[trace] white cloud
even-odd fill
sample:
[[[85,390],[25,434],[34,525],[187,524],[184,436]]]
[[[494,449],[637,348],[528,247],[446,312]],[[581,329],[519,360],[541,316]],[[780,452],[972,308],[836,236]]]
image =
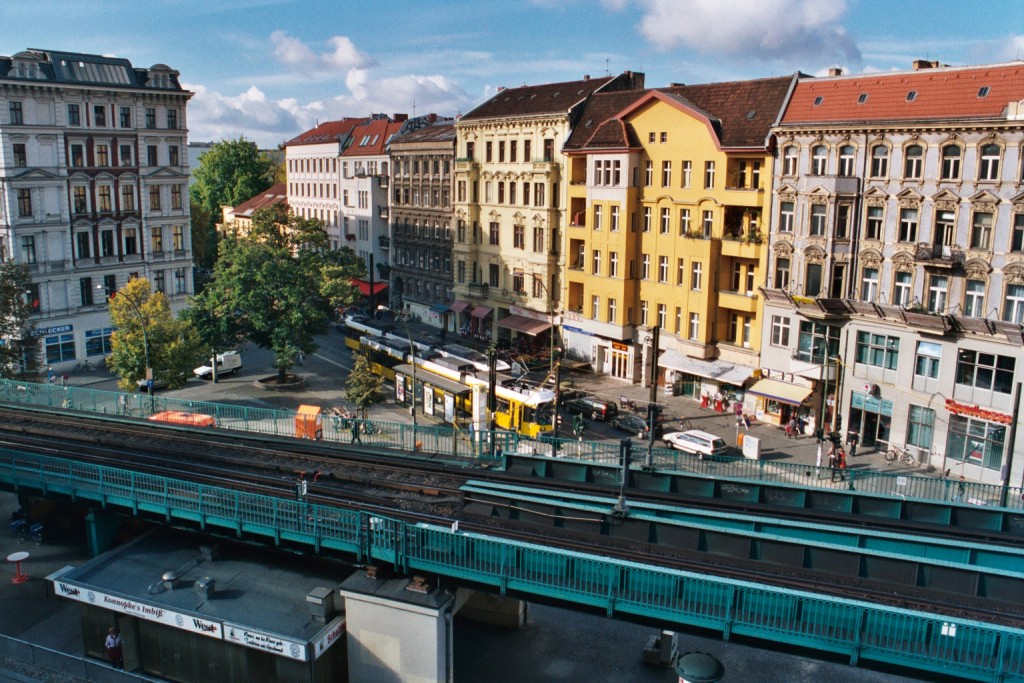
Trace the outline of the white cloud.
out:
[[[357,49],[354,43],[347,36],[334,36],[326,41],[332,51],[319,53],[299,39],[288,35],[283,30],[273,31],[270,37],[274,59],[300,73],[311,74],[340,69],[365,68],[374,65],[374,61],[364,53]]]
[[[641,34],[661,50],[683,48],[709,54],[790,62],[811,59],[818,63],[839,60],[860,62],[860,52],[840,22],[846,12],[845,0],[733,0],[729,3],[718,0],[634,0],[644,11],[638,27]]]
[[[320,103],[301,105],[293,100],[274,102],[269,100],[263,92],[254,86],[236,95],[225,95],[200,85],[186,84],[185,87],[195,93],[188,108],[190,138],[198,141],[232,139],[243,135],[265,147],[273,147],[308,127],[309,121],[315,121]]]

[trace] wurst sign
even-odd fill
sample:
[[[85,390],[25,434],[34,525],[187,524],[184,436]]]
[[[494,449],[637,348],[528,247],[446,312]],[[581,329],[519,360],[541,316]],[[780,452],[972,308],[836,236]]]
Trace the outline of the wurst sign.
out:
[[[983,408],[977,405],[970,405],[958,402],[952,399],[945,399],[945,408],[951,413],[1004,424],[1012,424],[1012,416],[995,411]]]

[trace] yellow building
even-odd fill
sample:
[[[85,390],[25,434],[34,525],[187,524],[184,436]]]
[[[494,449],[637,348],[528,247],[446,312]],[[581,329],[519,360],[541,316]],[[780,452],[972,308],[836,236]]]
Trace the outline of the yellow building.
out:
[[[793,82],[793,77],[692,86],[675,86],[636,93],[595,94],[588,102],[564,149],[568,157],[568,216],[566,232],[566,298],[562,329],[568,355],[589,359],[596,371],[646,385],[654,359],[654,327],[660,328],[657,362],[659,382],[687,395],[726,393],[742,386],[758,366],[760,294],[767,253],[763,209],[770,201],[771,161],[770,126],[778,119]]]
[[[504,89],[456,121],[456,145],[453,258],[455,303],[451,306],[459,331],[483,340],[509,344],[515,339],[545,348],[557,342],[552,328],[561,309],[561,279],[564,212],[564,158],[560,150],[588,97],[596,92],[643,88],[643,74],[627,72],[618,76]]]

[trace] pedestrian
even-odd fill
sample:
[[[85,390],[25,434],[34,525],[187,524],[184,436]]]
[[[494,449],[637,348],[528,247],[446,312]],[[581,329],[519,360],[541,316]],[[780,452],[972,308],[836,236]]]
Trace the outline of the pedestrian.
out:
[[[823,456],[822,447],[822,443],[819,441],[816,454],[816,467],[821,469]]]
[[[124,669],[123,652],[123,642],[118,629],[115,627],[111,627],[105,641],[105,649],[107,658],[116,669]]]
[[[298,362],[300,366],[304,365],[305,357],[305,356],[304,352],[300,351],[299,350],[297,358]]]
[[[829,468],[835,468],[837,463],[837,457],[836,448],[834,444],[832,444],[829,449],[828,456],[828,463]]]
[[[960,475],[959,480],[957,484],[956,492],[952,499],[953,502],[958,502],[962,501],[965,493],[965,479],[963,475]]]
[[[359,431],[360,429],[358,420],[352,420],[352,425],[351,434],[352,436],[351,443],[361,443]]]
[[[795,438],[796,418],[794,417],[787,422],[785,430],[787,438]]]
[[[67,387],[69,379],[69,375],[65,372],[62,376],[62,387]]]
[[[128,410],[127,409],[127,396],[123,394],[119,397],[119,402],[121,410],[121,415],[127,415]]]

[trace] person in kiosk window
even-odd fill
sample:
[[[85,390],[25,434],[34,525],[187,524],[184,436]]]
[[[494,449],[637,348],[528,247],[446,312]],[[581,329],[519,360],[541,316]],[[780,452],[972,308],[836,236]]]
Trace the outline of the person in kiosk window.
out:
[[[123,642],[118,629],[115,627],[111,627],[105,641],[105,650],[107,658],[116,669],[124,669],[123,650]]]

